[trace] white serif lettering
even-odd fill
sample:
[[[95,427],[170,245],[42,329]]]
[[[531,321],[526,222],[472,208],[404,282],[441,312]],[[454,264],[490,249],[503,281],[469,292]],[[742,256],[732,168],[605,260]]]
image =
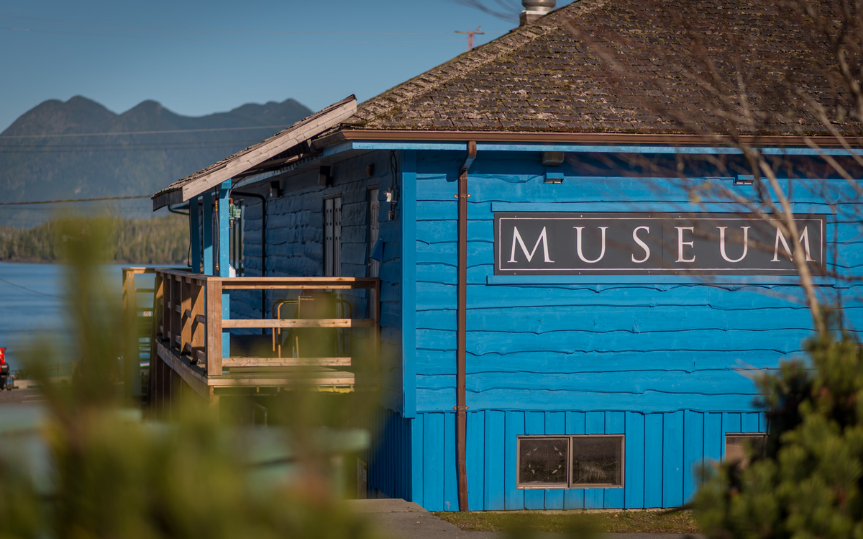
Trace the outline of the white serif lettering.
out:
[[[789,260],[792,259],[791,250],[786,239],[779,228],[777,227],[777,232],[774,251],[774,256],[771,262],[779,262],[778,253],[779,245],[781,243]],[[810,255],[810,247],[808,235],[808,225],[800,235],[800,243],[804,246],[805,258],[807,262],[814,262]]]
[[[515,263],[516,242],[519,244],[528,262],[531,261],[541,242],[543,246],[544,262],[547,263],[553,263],[549,256],[547,234],[546,229],[544,226],[532,251],[529,254],[525,244],[516,226],[514,229],[514,234],[511,253],[511,257],[508,263]]]
[[[645,253],[644,257],[640,260],[636,259],[634,253],[631,257],[632,262],[637,263],[643,263],[647,261],[650,256],[650,249],[637,235],[638,231],[643,229],[647,231],[647,234],[651,233],[649,227],[645,226],[641,226],[634,229],[633,234],[633,238],[636,243],[643,249]]]
[[[691,232],[694,232],[694,227],[675,227],[678,232],[678,257],[676,262],[681,262],[690,263],[695,262],[695,255],[690,259],[685,259],[683,254],[683,250],[684,246],[693,247],[693,242],[683,242],[683,231],[687,230]]]
[[[593,260],[588,260],[584,257],[582,247],[582,234],[584,227],[572,227],[577,230],[577,253],[579,257],[583,262],[591,264],[598,262],[604,257],[606,246],[606,231],[608,227],[598,227],[601,232],[601,251],[599,257]]]
[[[726,253],[726,239],[725,232],[728,227],[717,227],[720,231],[720,253],[724,260],[731,263],[737,263],[742,261],[747,256],[748,248],[748,229],[751,227],[741,227],[743,230],[743,253],[740,258],[733,260],[728,257]]]

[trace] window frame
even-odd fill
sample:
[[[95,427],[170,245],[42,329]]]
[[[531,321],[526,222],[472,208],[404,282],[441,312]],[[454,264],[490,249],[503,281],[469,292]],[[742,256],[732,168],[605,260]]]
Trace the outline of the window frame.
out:
[[[766,445],[768,433],[758,432],[725,432],[723,439],[723,449],[722,458],[723,462],[728,462],[728,437],[758,439],[762,439],[764,444]],[[748,459],[744,454],[744,459],[737,461],[742,463],[744,467],[749,465]]]
[[[517,435],[516,456],[516,489],[521,490],[546,490],[553,489],[580,490],[600,488],[605,489],[620,489],[625,488],[625,434],[587,434],[583,435]],[[575,440],[588,438],[619,438],[621,446],[620,469],[621,481],[619,485],[606,483],[574,484],[572,475],[573,469],[572,463],[573,451]],[[521,479],[521,443],[522,439],[567,439],[566,468],[566,484],[556,483],[522,484]]]
[[[322,229],[323,265],[322,266],[322,276],[327,277],[337,277],[341,276],[341,223],[342,193],[338,192],[322,197],[323,216]],[[330,251],[327,241],[327,203],[333,204],[333,226],[332,250]],[[328,272],[328,265],[332,265],[332,270]]]

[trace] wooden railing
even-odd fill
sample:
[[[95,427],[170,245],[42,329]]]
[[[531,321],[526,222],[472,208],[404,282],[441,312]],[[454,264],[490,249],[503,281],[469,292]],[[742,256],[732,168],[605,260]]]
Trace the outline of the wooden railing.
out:
[[[371,343],[373,356],[378,356],[380,317],[380,280],[375,278],[323,277],[242,277],[232,278],[214,277],[177,270],[156,269],[154,302],[157,327],[156,332],[178,355],[188,357],[192,363],[204,367],[208,376],[222,376],[225,368],[318,366],[322,367],[343,366],[342,358],[233,357],[223,349],[223,333],[230,329],[269,329],[273,330],[289,328],[371,328],[374,334]],[[231,319],[229,297],[231,290],[326,290],[333,291],[358,289],[370,291],[371,318],[279,319],[275,318]]]

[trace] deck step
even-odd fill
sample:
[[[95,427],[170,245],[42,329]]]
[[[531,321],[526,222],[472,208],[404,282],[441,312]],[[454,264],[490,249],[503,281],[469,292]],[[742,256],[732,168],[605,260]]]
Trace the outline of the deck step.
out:
[[[277,358],[255,357],[233,357],[222,359],[222,366],[226,368],[231,367],[306,367],[310,366],[319,367],[343,367],[351,365],[351,357],[332,357],[310,358]]]

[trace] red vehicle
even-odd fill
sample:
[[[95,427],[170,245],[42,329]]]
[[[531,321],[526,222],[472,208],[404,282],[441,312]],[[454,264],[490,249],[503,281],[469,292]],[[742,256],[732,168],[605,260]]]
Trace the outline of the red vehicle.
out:
[[[8,383],[10,375],[9,366],[5,359],[5,354],[6,348],[0,348],[0,390],[7,389],[11,389],[11,384]]]

